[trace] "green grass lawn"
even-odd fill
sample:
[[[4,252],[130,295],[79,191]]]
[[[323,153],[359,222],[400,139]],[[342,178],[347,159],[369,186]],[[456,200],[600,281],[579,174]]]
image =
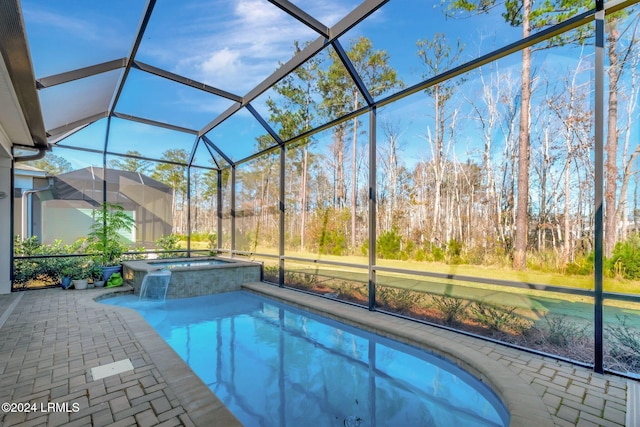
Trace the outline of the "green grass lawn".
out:
[[[465,281],[434,278],[402,273],[378,272],[376,278],[379,285],[413,290],[438,295],[445,295],[479,301],[491,302],[506,306],[517,306],[520,314],[534,321],[539,321],[545,314],[558,315],[565,315],[571,318],[592,321],[594,311],[592,298],[583,296]],[[377,266],[469,277],[500,280],[581,289],[594,289],[594,276],[580,276],[530,270],[518,271],[507,268],[490,267],[473,265],[450,265],[445,263],[392,260],[378,259]],[[357,265],[364,268],[323,265],[292,261],[285,261],[286,270],[322,276],[326,279],[342,279],[364,283],[368,283],[368,258],[364,256],[342,256],[322,255],[305,252],[288,252],[287,256],[312,260],[321,260],[339,262]],[[604,312],[605,323],[618,323],[618,317],[629,316],[629,324],[640,328],[640,303],[606,300]],[[604,291],[632,294],[640,294],[640,281],[633,281],[605,278]],[[258,248],[257,253],[277,255],[277,248]],[[192,249],[199,248],[199,242],[192,242]]]

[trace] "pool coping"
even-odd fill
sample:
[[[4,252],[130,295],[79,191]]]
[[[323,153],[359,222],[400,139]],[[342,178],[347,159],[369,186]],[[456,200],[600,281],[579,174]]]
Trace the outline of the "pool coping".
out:
[[[119,288],[106,289],[102,293],[89,292],[78,297],[78,303],[91,307],[108,308],[118,313],[123,321],[131,330],[137,340],[162,375],[167,384],[171,389],[196,426],[227,427],[242,427],[241,423],[211,390],[143,317],[136,311],[132,309],[113,305],[101,304],[100,300],[120,295],[133,294],[133,288],[129,286],[123,286]]]
[[[442,335],[443,330],[435,327],[382,313],[363,309],[329,299],[263,283],[247,283],[242,285],[243,289],[284,302],[345,323],[424,349],[447,359],[488,385],[498,396],[510,412],[510,427],[548,427],[555,425],[546,405],[533,388],[523,379],[496,361],[466,345],[464,341],[477,339],[456,333],[456,340],[451,339],[451,331],[447,337]]]
[[[200,270],[218,269],[222,269],[235,266],[260,265],[252,261],[239,258],[229,258],[214,256],[206,256],[207,257],[173,258],[162,258],[147,260],[138,260],[126,261],[122,263],[123,267],[136,271],[150,272],[165,269],[158,263],[163,263],[197,261],[223,261],[218,264],[200,265],[196,268]],[[171,271],[192,271],[194,267],[186,266],[176,266],[171,269]]]

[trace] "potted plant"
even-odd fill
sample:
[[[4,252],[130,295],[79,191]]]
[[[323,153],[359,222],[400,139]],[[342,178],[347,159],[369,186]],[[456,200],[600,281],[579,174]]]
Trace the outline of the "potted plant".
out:
[[[88,250],[97,254],[96,262],[102,267],[103,273],[103,280],[107,281],[110,275],[120,270],[120,264],[123,253],[127,250],[127,246],[120,235],[121,232],[125,232],[130,233],[135,226],[133,218],[127,214],[122,206],[105,201],[99,209],[94,210],[94,222],[91,226],[91,230],[87,237]]]
[[[103,276],[103,268],[95,262],[91,262],[90,266],[88,268],[88,276],[92,281],[94,287],[103,287],[105,283]]]
[[[75,265],[71,266],[69,272],[71,276],[72,282],[75,289],[80,290],[86,289],[88,286],[88,277],[89,273],[86,267],[80,259]]]
[[[72,283],[72,279],[77,278],[80,276],[79,270],[80,266],[79,258],[75,257],[66,257],[59,260],[59,268],[61,279],[61,286],[63,289],[67,289],[71,287]]]

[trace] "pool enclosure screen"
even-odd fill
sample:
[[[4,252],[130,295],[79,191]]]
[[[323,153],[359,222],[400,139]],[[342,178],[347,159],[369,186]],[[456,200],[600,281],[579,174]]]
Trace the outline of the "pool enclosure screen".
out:
[[[214,252],[264,262],[264,280],[349,303],[451,328],[605,370],[640,374],[640,263],[634,255],[640,248],[638,196],[640,19],[637,2],[515,2],[390,0],[340,1],[249,0],[200,2],[116,1],[104,5],[25,0],[15,4],[18,22],[24,25],[49,154],[29,164],[55,181],[53,198],[42,203],[77,208],[115,201],[132,213],[138,226],[130,245],[141,253],[172,241],[188,256]]]

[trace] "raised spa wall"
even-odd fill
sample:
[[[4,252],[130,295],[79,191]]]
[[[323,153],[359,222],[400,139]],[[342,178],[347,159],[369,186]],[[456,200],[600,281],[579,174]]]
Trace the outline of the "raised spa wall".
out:
[[[213,260],[226,261],[221,264],[192,266],[186,267],[172,267],[170,280],[166,298],[182,298],[206,295],[237,290],[245,283],[261,281],[262,264],[237,259],[208,257],[197,258],[184,258],[153,260],[131,261],[123,262],[123,271],[124,283],[133,287],[135,294],[139,295],[144,276],[149,272],[159,270],[163,266],[153,263],[160,261],[164,263],[172,261],[179,262]]]

